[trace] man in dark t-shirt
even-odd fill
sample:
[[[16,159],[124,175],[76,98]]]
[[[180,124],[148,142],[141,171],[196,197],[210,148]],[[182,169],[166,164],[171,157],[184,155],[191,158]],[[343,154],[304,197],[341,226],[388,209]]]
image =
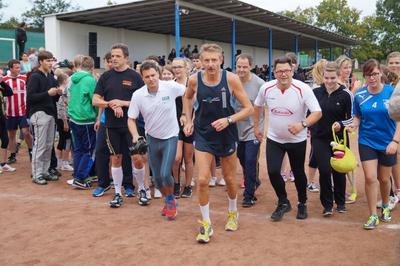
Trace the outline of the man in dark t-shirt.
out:
[[[93,99],[93,105],[105,109],[105,115],[106,139],[111,155],[111,172],[115,188],[115,195],[110,204],[111,207],[120,207],[122,203],[121,189],[123,177],[122,166],[121,168],[122,158],[122,147],[132,145],[132,138],[129,132],[127,124],[127,112],[133,92],[144,85],[143,81],[139,74],[130,68],[128,64],[129,54],[128,47],[123,44],[115,44],[111,49],[111,59],[113,64],[113,68],[102,75],[98,81]],[[138,173],[144,177],[144,169],[143,162],[139,159],[140,163],[134,163]],[[134,162],[139,160],[132,159]]]

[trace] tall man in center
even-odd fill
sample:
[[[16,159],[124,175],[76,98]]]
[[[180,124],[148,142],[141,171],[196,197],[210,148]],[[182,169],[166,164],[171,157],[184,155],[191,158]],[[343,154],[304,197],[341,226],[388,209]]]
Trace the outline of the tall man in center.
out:
[[[228,210],[228,220],[225,226],[226,231],[236,231],[238,227],[237,196],[237,185],[235,180],[236,170],[236,149],[238,137],[237,128],[235,122],[246,118],[253,113],[253,108],[247,96],[237,75],[228,72],[219,68],[222,63],[222,48],[215,44],[203,44],[200,50],[200,56],[204,69],[191,77],[189,81],[188,87],[183,99],[183,109],[187,119],[184,128],[184,133],[188,136],[194,133],[194,140],[196,163],[198,167],[198,196],[202,218],[200,231],[196,238],[198,242],[207,243],[213,233],[209,212],[209,195],[208,186],[211,175],[210,168],[214,156],[221,157],[221,163],[223,175],[227,184],[229,205]],[[194,123],[192,121],[192,115],[193,99],[196,94],[195,115]],[[243,107],[238,113],[234,112],[235,101],[239,102]]]

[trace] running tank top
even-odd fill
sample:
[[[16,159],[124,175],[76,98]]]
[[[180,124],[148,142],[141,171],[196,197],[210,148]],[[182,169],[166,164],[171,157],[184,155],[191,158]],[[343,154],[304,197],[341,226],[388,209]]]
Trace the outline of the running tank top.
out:
[[[230,144],[238,141],[238,133],[236,124],[232,124],[230,125],[222,131],[218,132],[212,127],[211,123],[221,118],[224,118],[234,114],[235,99],[231,94],[228,86],[227,77],[227,71],[222,69],[220,83],[213,86],[207,85],[203,82],[202,75],[203,71],[197,72],[197,85],[196,102],[194,105],[195,109],[194,130],[194,141],[206,141],[210,144],[220,144],[218,145]]]

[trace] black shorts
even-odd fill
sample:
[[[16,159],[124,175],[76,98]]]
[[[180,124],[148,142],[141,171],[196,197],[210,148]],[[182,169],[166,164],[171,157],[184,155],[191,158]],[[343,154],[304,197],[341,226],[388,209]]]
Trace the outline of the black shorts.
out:
[[[197,134],[195,139],[193,143],[196,150],[204,152],[207,152],[214,155],[214,156],[221,157],[226,157],[231,155],[236,151],[237,147],[237,142],[235,141],[234,140],[228,143],[211,143],[208,141],[202,138],[201,135]]]
[[[132,138],[130,133],[127,127],[122,127],[124,128],[106,128],[106,141],[111,155],[121,155],[123,152],[124,147],[128,147],[132,146]]]
[[[179,135],[178,134],[178,139],[179,141],[183,141],[184,143],[193,144],[193,134],[189,136],[186,136],[183,131],[183,128],[180,128]]]
[[[377,158],[379,166],[380,165],[390,167],[396,165],[397,161],[397,153],[392,155],[387,155],[385,151],[377,150],[370,147],[366,145],[360,144],[359,145],[359,151],[360,161],[376,160]]]
[[[8,130],[17,130],[18,128],[22,129],[23,128],[28,128],[29,126],[26,116],[18,116],[14,117],[7,117],[6,122],[7,131]]]

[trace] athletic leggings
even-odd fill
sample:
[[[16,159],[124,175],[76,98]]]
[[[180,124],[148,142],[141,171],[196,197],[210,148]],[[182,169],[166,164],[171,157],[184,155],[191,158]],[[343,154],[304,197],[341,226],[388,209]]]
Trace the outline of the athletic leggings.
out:
[[[339,173],[332,169],[330,163],[330,159],[333,154],[329,139],[321,139],[315,138],[312,143],[315,157],[318,166],[320,177],[319,181],[320,183],[320,197],[321,203],[324,208],[332,208],[334,201],[339,206],[345,204],[346,179],[345,174]],[[332,187],[332,176],[333,178],[333,190]]]
[[[267,145],[266,149],[268,174],[272,185],[278,197],[280,203],[287,203],[287,193],[285,187],[285,183],[281,175],[281,167],[284,155],[287,151],[289,158],[291,169],[295,178],[295,184],[298,195],[298,201],[301,203],[306,203],[307,199],[306,189],[307,185],[307,178],[304,171],[305,156],[306,150],[306,140],[298,143],[279,143],[267,138]]]
[[[158,139],[148,135],[146,137],[148,145],[148,150],[150,167],[152,171],[155,184],[156,188],[167,187],[172,187],[174,183],[174,179],[172,175],[172,170],[173,164],[175,160],[176,152],[178,137],[176,136],[172,137],[168,139]]]
[[[7,149],[9,142],[8,134],[7,132],[6,125],[6,121],[4,116],[0,115],[0,132],[1,148],[3,149]]]

